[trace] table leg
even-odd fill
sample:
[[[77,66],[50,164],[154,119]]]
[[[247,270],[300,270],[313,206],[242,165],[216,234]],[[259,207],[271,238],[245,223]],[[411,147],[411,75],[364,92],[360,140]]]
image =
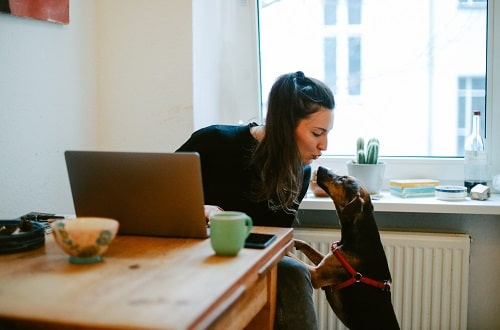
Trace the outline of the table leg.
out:
[[[277,277],[277,265],[270,270],[266,276],[267,288],[267,302],[265,305],[248,325],[245,329],[253,329],[257,330],[268,329],[270,330],[274,328],[274,323],[276,308]]]

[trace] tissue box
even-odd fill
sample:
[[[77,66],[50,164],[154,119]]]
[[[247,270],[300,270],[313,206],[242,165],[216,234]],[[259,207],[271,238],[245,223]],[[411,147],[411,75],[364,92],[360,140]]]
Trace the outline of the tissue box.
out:
[[[490,188],[484,185],[480,184],[478,184],[472,188],[470,194],[470,198],[476,200],[485,200],[489,198],[490,196]]]

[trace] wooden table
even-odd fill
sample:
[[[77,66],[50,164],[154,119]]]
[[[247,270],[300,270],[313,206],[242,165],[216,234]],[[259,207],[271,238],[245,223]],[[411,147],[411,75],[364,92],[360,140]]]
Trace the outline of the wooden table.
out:
[[[104,256],[104,262],[84,265],[68,263],[68,258],[56,244],[51,235],[47,235],[45,247],[20,253],[0,255],[0,329],[32,328],[113,329],[241,329],[245,327],[260,329],[268,329],[273,327],[276,289],[277,262],[292,248],[293,229],[268,227],[254,227],[253,232],[272,233],[279,237],[265,250],[244,249],[235,257],[216,256],[211,248],[209,239],[184,239],[131,236],[117,236]]]

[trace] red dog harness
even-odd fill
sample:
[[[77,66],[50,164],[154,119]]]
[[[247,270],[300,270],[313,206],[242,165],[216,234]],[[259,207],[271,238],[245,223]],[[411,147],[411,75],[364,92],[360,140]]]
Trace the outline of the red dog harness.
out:
[[[332,285],[333,290],[339,290],[356,283],[360,282],[379,288],[384,291],[390,292],[391,282],[390,280],[382,281],[378,281],[364,276],[360,273],[355,270],[344,257],[341,251],[338,247],[338,242],[334,242],[331,246],[332,252],[352,277],[343,282],[336,285]]]

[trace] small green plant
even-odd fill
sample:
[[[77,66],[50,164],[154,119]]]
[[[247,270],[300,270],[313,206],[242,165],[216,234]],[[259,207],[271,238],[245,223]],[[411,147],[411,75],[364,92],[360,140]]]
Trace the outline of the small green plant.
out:
[[[364,138],[360,137],[357,139],[357,146],[356,163],[361,164],[378,164],[379,146],[379,140],[375,138],[370,138],[365,148]]]

